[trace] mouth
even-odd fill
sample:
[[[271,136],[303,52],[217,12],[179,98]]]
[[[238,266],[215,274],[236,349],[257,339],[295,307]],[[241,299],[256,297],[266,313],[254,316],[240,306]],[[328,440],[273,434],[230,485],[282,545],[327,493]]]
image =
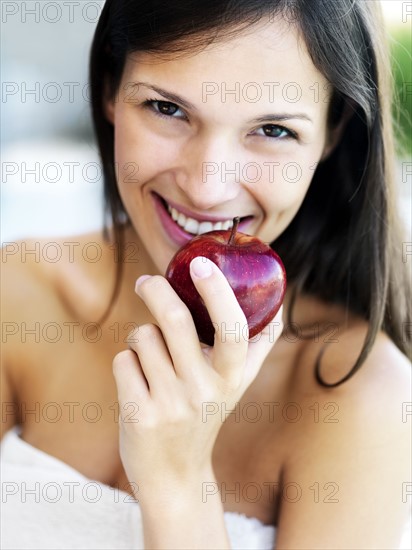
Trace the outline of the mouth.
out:
[[[170,203],[156,193],[152,192],[156,208],[163,226],[169,237],[178,245],[183,245],[194,237],[211,231],[220,230],[229,230],[233,225],[233,217],[219,219],[215,217],[205,215],[193,217],[189,215],[188,211],[184,208],[180,209],[178,205],[174,203]],[[240,217],[239,232],[253,219],[253,216]]]

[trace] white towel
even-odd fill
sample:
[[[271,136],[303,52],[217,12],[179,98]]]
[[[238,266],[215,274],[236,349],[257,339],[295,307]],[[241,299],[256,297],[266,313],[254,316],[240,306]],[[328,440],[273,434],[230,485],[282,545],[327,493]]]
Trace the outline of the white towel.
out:
[[[2,504],[0,549],[5,550],[56,550],[75,550],[136,550],[143,549],[143,532],[139,505],[126,493],[85,477],[72,467],[25,442],[19,436],[20,428],[16,426],[4,436],[1,445],[1,498]],[[238,513],[225,512],[225,520],[232,550],[270,550],[274,548],[276,531],[274,527],[265,525],[258,520]],[[411,550],[411,522],[405,528],[400,550]]]
[[[139,505],[127,493],[89,479],[68,465],[23,441],[19,436],[20,429],[16,426],[4,436],[1,446],[2,515],[1,550],[24,549],[49,550],[89,549],[126,550],[143,549],[143,532]],[[275,527],[262,524],[259,520],[235,513],[225,512],[225,520],[232,549],[247,550],[270,550],[274,547]]]

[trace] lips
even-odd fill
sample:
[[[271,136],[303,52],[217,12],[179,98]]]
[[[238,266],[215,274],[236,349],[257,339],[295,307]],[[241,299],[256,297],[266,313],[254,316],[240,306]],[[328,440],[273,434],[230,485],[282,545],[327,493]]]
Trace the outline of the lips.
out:
[[[232,226],[233,218],[220,218],[205,215],[201,217],[191,217],[188,209],[180,206],[173,202],[168,202],[155,192],[151,192],[157,213],[165,231],[175,244],[181,246],[197,235],[214,230],[221,229],[227,229]],[[239,230],[244,232],[244,228],[252,221],[253,216],[242,217],[239,226]]]

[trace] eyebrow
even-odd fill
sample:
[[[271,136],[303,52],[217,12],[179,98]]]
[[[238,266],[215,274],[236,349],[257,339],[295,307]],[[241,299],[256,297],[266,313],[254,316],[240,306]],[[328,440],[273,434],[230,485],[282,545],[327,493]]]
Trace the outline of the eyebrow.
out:
[[[152,90],[174,103],[176,103],[188,110],[198,111],[196,106],[187,100],[178,95],[157,86],[144,82],[133,82],[133,87],[143,86]],[[276,114],[270,113],[248,121],[254,124],[272,121],[278,122],[295,119],[304,120],[313,123],[313,121],[306,113],[282,113]]]
[[[266,122],[269,120],[276,121],[276,122],[289,120],[294,119],[304,120],[313,123],[313,120],[307,115],[303,113],[290,114],[286,113],[276,114],[270,113],[254,119],[249,122],[256,123],[261,123]]]
[[[142,82],[133,82],[133,86],[143,86],[149,88],[168,99],[172,102],[177,103],[188,110],[197,111],[198,109],[190,102],[184,99],[178,95],[148,83]]]

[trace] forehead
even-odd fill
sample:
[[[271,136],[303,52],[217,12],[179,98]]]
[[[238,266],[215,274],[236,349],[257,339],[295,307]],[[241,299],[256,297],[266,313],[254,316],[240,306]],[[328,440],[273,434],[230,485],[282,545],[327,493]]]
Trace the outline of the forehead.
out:
[[[322,102],[330,92],[326,78],[314,65],[310,57],[303,37],[298,27],[282,19],[278,18],[271,20],[267,19],[227,39],[224,34],[215,42],[195,52],[166,53],[158,54],[143,52],[135,52],[128,55],[122,80],[151,82],[164,89],[171,89],[191,98],[194,103],[204,103],[205,90],[219,90],[214,99],[222,101],[223,95],[227,96],[227,103],[234,102],[238,103],[248,98],[252,104],[260,96],[259,102],[274,102],[289,105],[296,103],[300,105],[314,103],[314,89]]]

